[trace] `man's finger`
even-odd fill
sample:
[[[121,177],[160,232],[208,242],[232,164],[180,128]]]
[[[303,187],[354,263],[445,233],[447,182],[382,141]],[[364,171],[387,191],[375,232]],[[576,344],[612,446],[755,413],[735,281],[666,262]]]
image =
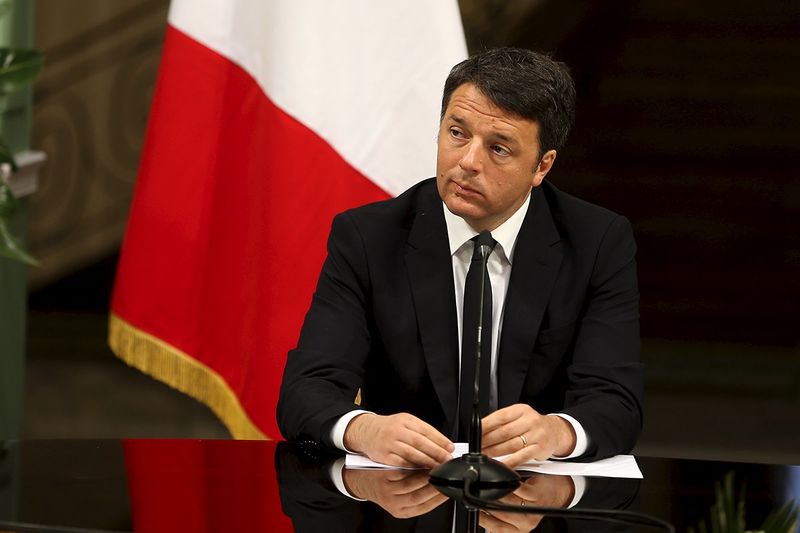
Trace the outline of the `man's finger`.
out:
[[[452,452],[454,448],[454,444],[446,437],[432,426],[418,418],[414,417],[414,419],[407,424],[408,428],[426,437],[436,445],[441,448],[446,450]]]
[[[398,496],[401,499],[406,502],[406,505],[413,506],[421,505],[433,498],[437,495],[442,494],[432,485],[427,482],[425,486],[409,493]]]
[[[393,447],[393,453],[401,457],[413,467],[434,468],[440,464],[442,464],[430,455],[403,441],[396,443]]]
[[[531,461],[542,461],[550,458],[550,454],[547,450],[543,450],[539,445],[535,443],[514,453],[506,455],[502,458],[502,462],[512,468],[516,468],[516,467]]]
[[[522,439],[518,438],[522,435],[529,433],[534,423],[532,420],[527,420],[523,417],[509,422],[492,430],[483,432],[483,444],[485,448],[516,439],[518,440],[520,445],[524,444]]]
[[[377,462],[390,466],[405,468],[418,468],[420,465],[414,463],[404,456],[392,451],[373,459]]]
[[[398,470],[395,473],[407,474],[404,476],[399,476],[395,478],[391,476],[387,476],[387,481],[391,482],[393,492],[398,495],[409,494],[419,490],[430,486],[427,474],[421,474],[417,471],[413,471],[413,475],[409,476],[408,471]]]
[[[408,445],[420,452],[426,455],[435,462],[434,466],[444,463],[452,458],[452,452],[445,445],[439,444],[441,439],[434,440],[435,435],[430,435],[430,432],[426,433],[417,432],[417,427],[412,428],[407,428],[407,432],[400,437],[399,441]],[[444,442],[449,443],[446,438]]]
[[[435,494],[431,494],[429,498],[421,500],[417,503],[412,503],[408,504],[403,502],[395,512],[390,511],[391,514],[397,518],[407,518],[419,516],[428,513],[440,505],[449,498],[435,490],[434,489]],[[398,502],[395,498],[394,503]]]
[[[509,423],[521,417],[524,414],[518,409],[517,404],[496,410],[482,419],[482,428],[484,433],[490,432],[499,427]]]
[[[408,516],[419,516],[429,512],[436,508],[444,502],[448,500],[448,497],[436,490],[434,490],[435,494],[431,495],[431,497],[425,501],[408,509],[413,513]]]
[[[497,457],[509,455],[522,451],[526,447],[532,446],[530,445],[523,447],[520,439],[516,439],[511,441],[505,441],[501,443],[483,448],[483,453],[491,457]]]
[[[528,449],[535,445],[539,447],[539,455],[536,456],[548,458],[553,453],[554,442],[551,436],[535,426],[527,429],[520,427],[515,427],[511,430],[498,437],[497,441],[486,439],[483,448],[485,454],[495,457],[515,453],[525,449]]]

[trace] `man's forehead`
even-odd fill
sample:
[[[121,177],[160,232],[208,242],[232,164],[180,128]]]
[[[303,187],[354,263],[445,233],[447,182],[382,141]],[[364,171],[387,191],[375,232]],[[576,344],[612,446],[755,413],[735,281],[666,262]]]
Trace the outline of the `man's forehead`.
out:
[[[514,125],[521,123],[534,123],[538,128],[538,121],[522,116],[515,112],[499,106],[472,83],[464,83],[456,88],[450,96],[443,118],[459,119],[463,120],[471,112],[488,119],[492,119]]]
[[[503,110],[492,104],[484,96],[482,101],[477,102],[473,99],[454,94],[445,112],[444,119],[463,127],[471,129],[478,127],[484,128],[490,131],[494,137],[510,142],[517,140],[521,134],[532,133],[538,136],[538,123],[534,121]]]

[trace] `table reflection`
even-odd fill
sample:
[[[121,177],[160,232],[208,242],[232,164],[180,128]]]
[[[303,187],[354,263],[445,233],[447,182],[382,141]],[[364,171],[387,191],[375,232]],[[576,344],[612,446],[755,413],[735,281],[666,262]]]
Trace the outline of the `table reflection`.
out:
[[[386,470],[351,471],[343,469],[337,458],[317,448],[277,442],[178,440],[63,440],[59,441],[0,441],[0,530],[18,531],[134,531],[144,533],[256,531],[273,533],[308,532],[454,531],[454,519],[463,518],[459,504],[443,497],[427,484],[427,472]],[[682,532],[707,519],[715,499],[714,485],[735,472],[737,486],[746,485],[746,521],[751,530],[761,524],[769,513],[796,495],[800,467],[639,457],[644,480],[531,476],[502,502],[511,504],[571,506],[575,509],[611,509],[640,511],[672,522]],[[657,529],[550,516],[514,515],[500,511],[479,514],[476,521],[496,533],[500,531],[653,531]]]
[[[283,511],[291,519],[295,531],[303,533],[324,531],[331,532],[385,531],[398,532],[427,532],[468,531],[462,504],[449,499],[428,483],[428,472],[423,470],[343,469],[340,458],[315,454],[295,444],[279,443],[276,450],[276,468]],[[635,510],[638,503],[639,480],[602,478],[580,479],[582,495],[577,503],[573,501],[576,490],[574,478],[567,476],[537,475],[525,478],[517,490],[499,500],[505,503],[565,508],[574,503],[582,509],[600,509]],[[611,532],[634,531],[631,527],[599,520],[561,518],[497,511],[479,511],[477,516],[480,527],[495,532]]]

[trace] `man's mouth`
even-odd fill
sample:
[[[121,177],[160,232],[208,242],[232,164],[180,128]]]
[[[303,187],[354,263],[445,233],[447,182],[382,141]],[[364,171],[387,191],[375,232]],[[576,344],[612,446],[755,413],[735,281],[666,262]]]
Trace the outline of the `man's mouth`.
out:
[[[456,193],[460,195],[471,196],[477,196],[481,193],[475,189],[469,187],[464,185],[462,185],[455,181],[452,181],[456,189]]]

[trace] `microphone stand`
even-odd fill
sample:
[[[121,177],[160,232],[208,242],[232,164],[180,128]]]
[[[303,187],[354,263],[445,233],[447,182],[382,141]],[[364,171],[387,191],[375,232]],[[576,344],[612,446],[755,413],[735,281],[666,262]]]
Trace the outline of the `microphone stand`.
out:
[[[461,499],[464,494],[465,480],[468,471],[472,472],[477,471],[477,479],[472,480],[473,490],[482,498],[490,500],[498,499],[515,490],[520,485],[520,476],[505,464],[489,457],[481,452],[482,429],[479,405],[480,395],[480,374],[482,329],[484,310],[484,294],[489,246],[481,245],[482,262],[481,289],[479,303],[479,318],[473,390],[473,402],[469,435],[469,452],[458,458],[453,459],[433,469],[430,474],[430,483],[443,493],[451,497]]]

